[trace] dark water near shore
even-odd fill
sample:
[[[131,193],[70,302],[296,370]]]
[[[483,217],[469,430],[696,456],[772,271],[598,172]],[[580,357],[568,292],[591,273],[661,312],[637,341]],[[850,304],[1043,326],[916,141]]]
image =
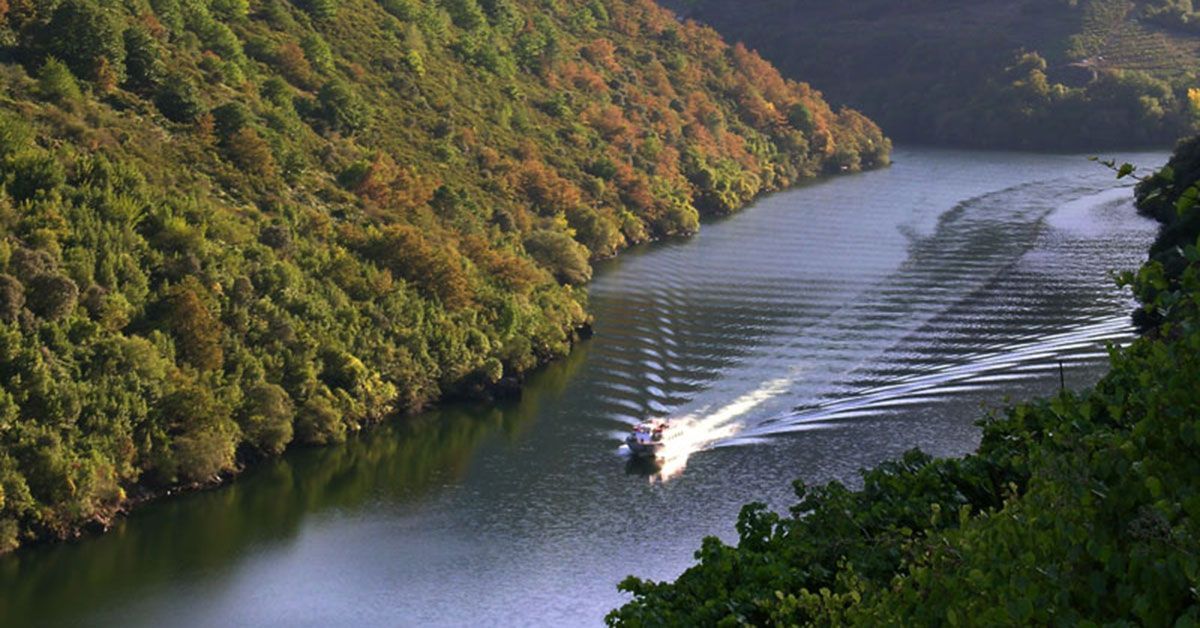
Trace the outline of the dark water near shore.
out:
[[[1105,343],[1128,341],[1130,300],[1111,282],[1109,270],[1136,268],[1154,232],[1154,224],[1133,215],[1129,189],[1084,157],[900,149],[889,170],[839,178],[771,196],[737,216],[712,224],[691,240],[643,247],[604,265],[590,289],[597,336],[532,379],[523,400],[494,407],[453,407],[374,432],[340,447],[293,452],[244,476],[228,488],[150,504],[104,536],[76,544],[37,548],[0,560],[0,625],[240,626],[375,625],[595,625],[623,598],[614,587],[626,574],[671,579],[688,566],[704,535],[731,539],[739,506],[755,499],[786,509],[792,479],[856,481],[857,470],[916,446],[943,456],[973,450],[985,408],[1058,389],[1060,360],[1069,386],[1086,385],[1104,373]],[[684,428],[655,473],[628,465],[618,449],[624,429],[645,415],[674,416]],[[1165,153],[1118,156],[1151,168],[1165,162]]]

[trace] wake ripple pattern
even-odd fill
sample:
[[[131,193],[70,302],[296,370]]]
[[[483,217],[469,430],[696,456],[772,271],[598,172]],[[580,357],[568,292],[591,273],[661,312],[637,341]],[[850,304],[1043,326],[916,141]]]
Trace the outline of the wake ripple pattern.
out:
[[[783,434],[831,426],[861,417],[895,415],[944,399],[968,396],[996,400],[1017,381],[1057,379],[1060,366],[1072,375],[1103,363],[1107,345],[1131,340],[1130,297],[1117,289],[1108,271],[1136,267],[1155,227],[1132,212],[1129,188],[1118,187],[1109,174],[1082,160],[1033,156],[1030,168],[1044,168],[1037,160],[1066,162],[1048,170],[1067,174],[1042,180],[1011,164],[996,172],[967,159],[961,169],[937,173],[936,188],[923,183],[928,173],[905,170],[903,162],[887,171],[858,175],[854,200],[839,196],[845,185],[836,180],[771,196],[733,219],[705,226],[696,243],[663,245],[615,262],[593,285],[591,297],[597,316],[597,341],[590,364],[596,406],[608,417],[614,438],[621,438],[628,426],[650,416],[670,416],[683,426],[671,472],[680,472],[691,453],[715,446],[766,442]]]

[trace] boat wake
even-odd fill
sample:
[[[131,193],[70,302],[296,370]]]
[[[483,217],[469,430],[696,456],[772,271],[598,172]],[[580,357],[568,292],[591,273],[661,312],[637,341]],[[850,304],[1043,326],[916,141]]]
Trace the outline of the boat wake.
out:
[[[660,480],[673,479],[684,471],[689,457],[693,454],[735,437],[745,425],[740,419],[767,401],[786,392],[791,384],[791,380],[781,379],[768,382],[758,389],[743,395],[726,405],[715,410],[705,407],[671,419],[671,427],[657,456],[655,473],[651,476]],[[627,445],[622,445],[619,451],[624,455],[630,455]]]
[[[596,346],[597,408],[607,416],[631,426],[650,418],[669,418],[672,428],[650,478],[664,480],[681,475],[693,454],[709,449],[766,442],[783,434],[833,427],[852,419],[895,416],[934,402],[971,399],[996,405],[1016,381],[1044,389],[1057,385],[1060,363],[1068,375],[1095,372],[1106,356],[1106,344],[1122,344],[1133,337],[1130,296],[1113,285],[1109,269],[1136,267],[1155,226],[1131,212],[1129,194],[1100,170],[1095,175],[1020,182],[968,197],[927,198],[907,212],[848,213],[821,194],[837,184],[807,190],[811,205],[773,205],[771,196],[754,210],[774,214],[768,221],[726,224],[701,247],[669,247],[628,263],[653,266],[654,287],[624,285],[620,276],[592,287],[603,310],[596,313],[604,342]],[[882,196],[887,197],[888,173],[878,173]]]

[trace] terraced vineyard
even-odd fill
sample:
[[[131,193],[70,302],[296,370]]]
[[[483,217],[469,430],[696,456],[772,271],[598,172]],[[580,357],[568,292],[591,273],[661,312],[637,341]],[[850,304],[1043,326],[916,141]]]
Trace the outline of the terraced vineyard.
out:
[[[803,76],[834,102],[864,110],[897,139],[927,143],[1034,149],[1087,150],[1137,146],[1166,147],[1198,128],[1186,95],[1200,71],[1200,15],[1173,0],[1031,0],[1019,4],[1006,0],[925,0],[900,4],[886,0],[864,0],[851,4],[832,4],[818,0],[662,0],[686,15],[714,26],[728,38],[744,41],[789,74]]]
[[[1090,60],[1099,68],[1118,70],[1138,70],[1160,76],[1178,77],[1200,70],[1200,40],[1171,32],[1155,25],[1143,23],[1138,17],[1134,3],[1123,0],[1094,0],[1085,7],[1082,33],[1074,38],[1070,53],[1077,58]]]

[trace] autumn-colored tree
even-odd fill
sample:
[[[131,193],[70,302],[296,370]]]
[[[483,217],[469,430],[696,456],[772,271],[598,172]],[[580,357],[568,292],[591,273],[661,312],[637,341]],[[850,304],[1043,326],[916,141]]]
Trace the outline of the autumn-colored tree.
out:
[[[275,55],[275,61],[287,79],[294,84],[303,87],[310,87],[313,82],[313,69],[305,55],[304,51],[298,44],[289,41],[280,46]]]
[[[253,127],[245,126],[224,140],[224,148],[231,161],[244,171],[263,179],[271,179],[278,176],[278,167],[269,146]]]
[[[379,261],[396,276],[403,278],[418,288],[422,293],[438,300],[448,309],[459,309],[468,305],[473,297],[467,273],[463,266],[462,259],[453,246],[447,242],[435,243],[413,225],[390,225],[368,247],[371,258]]]
[[[169,298],[170,315],[168,321],[182,359],[200,370],[213,370],[221,367],[224,359],[224,353],[221,345],[222,325],[200,294],[203,289],[194,279],[179,285],[173,289]]]
[[[577,187],[541,161],[530,159],[522,163],[514,172],[513,179],[515,186],[538,212],[544,215],[553,215],[562,213],[568,208],[581,204],[582,196]]]
[[[609,39],[603,38],[598,38],[591,41],[581,49],[581,55],[590,62],[610,72],[618,72],[621,68],[616,59],[616,50],[614,45]]]

